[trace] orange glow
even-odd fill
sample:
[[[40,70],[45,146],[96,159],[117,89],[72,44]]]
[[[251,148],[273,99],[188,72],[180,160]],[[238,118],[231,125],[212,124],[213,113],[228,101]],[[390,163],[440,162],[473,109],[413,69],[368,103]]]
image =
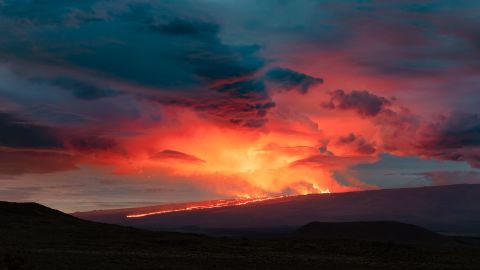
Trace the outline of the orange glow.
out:
[[[122,151],[88,157],[92,163],[104,162],[113,165],[116,174],[133,175],[154,181],[165,181],[165,176],[181,178],[201,189],[223,196],[233,198],[274,198],[278,196],[302,195],[327,191],[342,192],[373,188],[357,180],[352,174],[346,182],[340,183],[334,178],[335,171],[342,171],[357,164],[375,162],[376,154],[359,154],[347,145],[339,146],[334,142],[338,137],[347,135],[352,132],[366,136],[371,141],[377,138],[370,121],[342,112],[336,115],[328,111],[322,114],[314,113],[313,105],[318,110],[318,102],[294,92],[280,92],[272,97],[282,108],[295,107],[304,111],[277,109],[273,109],[268,116],[268,121],[264,127],[252,129],[231,126],[227,123],[221,123],[196,111],[175,107],[163,106],[160,114],[165,115],[165,121],[158,125],[144,126],[140,134],[119,139]],[[139,129],[130,123],[129,128]],[[195,206],[191,210],[199,208]]]
[[[189,206],[185,207],[168,209],[149,212],[143,213],[138,213],[130,214],[125,217],[129,218],[139,218],[153,215],[157,215],[176,212],[181,212],[197,210],[206,209],[219,208],[224,207],[239,206],[259,202],[272,200],[290,197],[292,197],[288,195],[282,195],[278,196],[266,197],[255,198],[235,199],[221,200],[211,201],[207,202],[193,203]],[[321,191],[322,194],[329,193],[331,192],[327,189]]]

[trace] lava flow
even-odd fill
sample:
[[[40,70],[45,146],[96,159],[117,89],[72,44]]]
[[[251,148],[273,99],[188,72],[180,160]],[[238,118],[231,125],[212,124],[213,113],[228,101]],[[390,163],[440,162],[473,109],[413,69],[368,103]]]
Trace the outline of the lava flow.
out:
[[[242,199],[238,199],[220,200],[207,202],[207,203],[203,202],[203,204],[194,204],[189,206],[178,208],[161,210],[143,213],[134,214],[130,214],[125,217],[129,218],[139,218],[154,215],[164,214],[168,213],[189,211],[196,210],[217,208],[224,207],[235,206],[239,206],[248,204],[252,203],[278,199],[295,196],[300,196],[298,195],[279,195],[281,196],[263,197]],[[320,191],[322,193],[331,193],[328,189]]]

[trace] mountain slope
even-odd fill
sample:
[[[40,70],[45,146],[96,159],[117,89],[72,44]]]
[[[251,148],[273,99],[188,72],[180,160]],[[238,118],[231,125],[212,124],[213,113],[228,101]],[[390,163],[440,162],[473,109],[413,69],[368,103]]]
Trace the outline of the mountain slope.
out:
[[[147,216],[139,218],[126,218],[127,214],[138,212],[143,209],[122,209],[111,211],[76,213],[74,215],[82,218],[155,230],[178,229],[189,227],[212,228],[255,228],[298,227],[313,221],[325,221],[334,222],[392,220],[422,226],[434,231],[471,234],[480,234],[480,185],[454,185],[448,186],[379,190],[330,194],[317,194],[289,197],[253,203],[245,205],[177,212]],[[156,208],[150,206],[149,211]]]
[[[450,242],[449,238],[417,226],[403,223],[388,221],[376,221],[372,222],[312,222],[301,227],[294,232],[297,237],[312,239],[350,239],[374,241],[417,244],[445,244]]]

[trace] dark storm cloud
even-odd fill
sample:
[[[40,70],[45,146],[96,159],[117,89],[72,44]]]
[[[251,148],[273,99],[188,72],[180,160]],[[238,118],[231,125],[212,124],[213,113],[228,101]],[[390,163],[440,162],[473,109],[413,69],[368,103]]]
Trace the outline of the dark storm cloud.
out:
[[[222,42],[219,37],[220,29],[220,25],[210,22],[180,19],[177,18],[167,22],[155,22],[151,23],[151,28],[154,32],[162,34],[165,39],[175,40],[177,44],[185,47],[175,47],[176,52],[172,57],[181,63],[191,65],[193,74],[208,80],[213,80],[233,78],[253,74],[263,66],[265,61],[256,54],[260,48],[258,45],[228,45]]]
[[[244,98],[240,98],[235,100],[231,99],[227,101],[214,101],[208,104],[206,103],[199,103],[194,106],[195,109],[202,112],[207,112],[212,115],[217,117],[222,120],[228,120],[229,123],[239,126],[250,128],[261,128],[266,122],[265,116],[269,109],[273,108],[276,104],[268,100],[258,100],[255,102],[245,102]]]
[[[79,135],[67,129],[45,126],[20,118],[16,115],[1,112],[0,115],[0,174],[9,175],[17,175],[29,173],[46,173],[78,169],[77,165],[80,157],[75,155],[75,153],[84,152],[98,153],[108,151],[116,150],[117,144],[113,138],[108,138],[92,135]]]
[[[372,154],[376,152],[375,146],[373,142],[369,142],[364,138],[362,136],[356,135],[353,133],[348,134],[350,135],[339,137],[336,143],[339,145],[342,145],[350,147],[357,153],[360,154]]]
[[[18,117],[5,113],[0,113],[0,146],[15,148],[61,148],[63,145],[61,140],[56,133],[54,129],[35,124],[25,120],[19,119]]]
[[[91,82],[77,80],[72,78],[64,77],[53,80],[52,84],[66,90],[71,92],[74,96],[80,99],[89,100],[93,100],[102,98],[107,97],[118,96],[121,92],[115,89],[107,88],[100,87]]]
[[[233,85],[223,88],[216,88],[210,90],[221,90],[225,95],[217,96],[214,98],[177,98],[160,98],[148,97],[149,100],[165,105],[190,108],[200,113],[205,113],[210,118],[224,123],[228,125],[250,128],[261,128],[266,122],[265,116],[269,110],[275,107],[275,103],[267,96],[265,98],[263,94],[258,95],[255,93],[247,93],[250,92],[255,92],[255,90],[245,90],[237,89]],[[236,97],[237,91],[246,92]]]
[[[173,9],[176,4],[171,3],[172,8],[166,3],[161,4],[109,2],[93,1],[74,4],[47,1],[42,4],[28,2],[7,3],[2,10],[3,17],[0,22],[0,26],[11,38],[5,40],[0,43],[0,54],[6,57],[38,62],[46,64],[93,70],[101,75],[112,76],[136,83],[156,87],[175,87],[179,88],[197,86],[202,83],[202,78],[211,79],[221,79],[253,73],[263,66],[264,60],[257,56],[258,45],[227,45],[218,37],[220,26],[214,22],[196,18],[186,19],[175,18],[178,11]],[[28,27],[25,31],[35,32],[27,35],[15,28],[8,27],[20,21],[28,21]],[[82,20],[86,14],[95,14],[103,20]],[[73,18],[77,20],[73,26],[67,22]],[[43,26],[47,22],[55,27]]]
[[[392,100],[390,100],[384,97],[373,94],[368,91],[364,90],[362,91],[354,90],[348,93],[343,90],[337,90],[330,93],[330,100],[322,105],[324,108],[333,109],[348,110],[352,110],[356,112],[361,116],[368,117],[376,116],[378,114],[387,107],[392,104]]]
[[[259,47],[254,45],[250,46],[230,46],[228,47],[221,44],[205,44],[207,47],[192,50],[188,52],[184,59],[182,60],[193,65],[195,74],[203,78],[213,80],[226,79],[234,77],[239,77],[253,74],[261,68],[264,64],[264,60],[256,56]]]
[[[93,135],[82,135],[76,134],[58,127],[52,127],[44,126],[22,119],[15,115],[4,113],[0,113],[0,147],[7,147],[13,149],[61,150],[67,151],[69,149],[95,151],[111,150],[117,146],[116,141],[112,138]]]
[[[473,167],[480,167],[480,115],[471,113],[453,113],[453,114],[427,126],[421,133],[421,137],[416,143],[416,147],[421,154],[447,160],[467,161]]]
[[[299,92],[304,94],[307,93],[310,88],[315,85],[323,83],[323,81],[321,78],[317,78],[285,68],[272,68],[266,73],[265,78],[266,80],[274,83],[285,89],[289,89],[296,88]]]
[[[219,92],[226,93],[233,97],[247,99],[259,99],[259,100],[263,99],[268,98],[268,94],[266,92],[266,87],[262,80],[244,80],[239,82],[229,83],[225,84],[215,89],[215,90]]]
[[[454,114],[446,118],[440,122],[432,125],[431,128],[436,131],[436,135],[438,135],[437,141],[434,143],[439,147],[445,148],[462,147],[471,147],[480,146],[480,117],[478,114],[470,113],[454,113]]]
[[[403,107],[395,109],[385,109],[371,120],[379,127],[379,134],[382,138],[382,146],[384,151],[392,153],[400,153],[403,155],[411,155],[440,160],[463,161],[468,163],[471,167],[480,168],[480,115],[475,113],[461,112],[455,112],[447,115],[443,115],[433,120],[422,119],[419,115],[415,115],[409,110]]]
[[[86,0],[79,3],[57,0],[36,1],[36,0],[5,0],[0,3],[1,8],[0,13],[4,16],[16,19],[16,22],[26,25],[39,25],[64,23],[68,19],[68,15],[72,12],[85,13],[92,12],[91,5],[97,1],[95,0]]]
[[[215,24],[211,23],[199,22],[194,22],[180,19],[176,19],[166,23],[152,23],[152,29],[161,33],[171,35],[186,35],[184,36],[192,35],[197,36],[201,35],[207,38],[215,38],[219,31],[219,26]]]
[[[113,150],[118,147],[118,143],[114,139],[110,138],[103,137],[97,136],[84,136],[82,137],[74,137],[68,140],[67,145],[71,148],[75,150],[82,151],[106,151]]]
[[[221,84],[212,88],[212,90],[227,95],[225,101],[220,98],[212,102],[203,102],[191,106],[200,111],[208,111],[217,116],[222,115],[228,118],[231,123],[243,126],[249,128],[261,128],[267,121],[263,118],[271,108],[275,107],[275,103],[270,98],[269,91],[275,92],[280,90],[297,90],[305,95],[312,86],[322,83],[322,79],[314,77],[288,69],[275,67],[268,70],[265,75],[243,78],[233,82],[229,82]]]
[[[0,175],[13,175],[47,173],[71,170],[76,170],[81,159],[78,153],[99,153],[119,150],[116,141],[110,138],[96,137],[91,135],[85,136],[74,135],[66,136],[60,136],[67,134],[59,129],[48,128],[22,121],[14,120],[12,123],[10,116],[5,117],[5,114],[0,114]]]
[[[123,94],[131,94],[143,100],[150,100],[164,104],[177,104],[207,113],[226,122],[252,128],[261,127],[268,110],[273,107],[262,80],[257,75],[267,61],[259,55],[260,46],[253,44],[227,44],[220,38],[221,26],[212,19],[195,15],[195,12],[186,12],[195,7],[177,3],[114,2],[92,1],[79,3],[51,2],[29,6],[28,2],[7,2],[2,12],[4,16],[0,22],[0,27],[11,37],[0,42],[0,55],[14,62],[19,60],[46,66],[39,77],[56,87],[71,92],[73,96],[81,100],[94,101]],[[29,25],[24,29],[36,34],[26,34],[11,28],[17,21]],[[122,84],[104,83],[119,80],[133,86],[128,89],[122,88]],[[136,86],[149,88],[150,93],[135,93]],[[303,82],[303,89],[308,86],[309,82]]]

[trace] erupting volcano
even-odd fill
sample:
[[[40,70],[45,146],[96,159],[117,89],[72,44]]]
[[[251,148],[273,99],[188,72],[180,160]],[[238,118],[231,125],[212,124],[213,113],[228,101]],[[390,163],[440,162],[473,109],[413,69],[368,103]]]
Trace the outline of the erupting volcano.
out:
[[[168,213],[189,211],[205,209],[218,208],[225,207],[246,205],[252,203],[265,201],[279,199],[289,197],[294,195],[279,195],[281,196],[264,197],[252,198],[240,199],[236,199],[218,200],[203,202],[196,202],[188,204],[188,206],[176,208],[171,206],[166,206],[170,209],[160,209],[156,211],[144,212],[138,213],[134,213],[126,215],[127,218],[139,218],[154,215],[164,214]],[[328,189],[320,191],[322,194],[331,192]]]
[[[39,0],[0,0],[0,202],[35,202],[86,220],[148,230],[228,235],[225,230],[268,234],[313,224],[312,229],[347,225],[340,235],[352,228],[397,228],[396,224],[374,224],[367,221],[384,220],[416,225],[437,232],[480,234],[480,144],[480,0],[395,0],[391,1],[331,0],[88,0],[81,1]],[[157,241],[177,250],[154,247],[149,239],[138,245],[127,236],[115,235],[110,238],[124,250],[136,247],[133,256],[152,267],[127,267],[123,259],[137,266],[131,256],[110,257],[109,241],[101,244],[103,233],[90,239],[104,253],[88,250],[84,258],[93,264],[82,269],[176,269],[177,260],[199,269],[261,269],[259,259],[279,264],[264,269],[302,269],[298,264],[328,250],[337,253],[308,268],[366,269],[363,264],[383,270],[384,254],[397,255],[388,244],[388,252],[378,252],[383,263],[375,266],[343,248],[333,249],[322,243],[316,252],[311,244],[278,242],[279,252],[269,259],[257,251],[272,252],[253,241],[236,246],[234,238],[214,248],[227,253],[210,260],[203,245],[199,245],[199,261],[188,261],[194,244],[175,240]],[[58,234],[35,227],[44,225],[42,217],[10,228],[21,231],[25,240],[40,237],[52,246]],[[5,218],[0,209],[0,269],[31,269],[2,264],[3,242]],[[56,257],[65,258],[77,252],[63,242]],[[74,244],[88,247],[70,237],[74,229],[65,219],[65,237]],[[3,211],[22,217],[19,205],[6,203]],[[445,269],[455,264],[451,260],[437,268],[421,263],[412,268]],[[358,258],[362,267],[341,267],[344,262]],[[79,261],[72,257],[61,269],[75,268]],[[32,240],[31,252],[50,253],[51,246],[42,251]],[[330,262],[341,253],[350,257],[336,265]],[[243,256],[247,248],[252,250],[254,260]],[[249,263],[242,265],[234,263],[234,255]],[[156,257],[160,251],[174,257]],[[35,213],[39,206],[25,205]],[[212,267],[201,267],[209,259]],[[88,242],[82,231],[77,236]],[[426,258],[417,254],[405,258]],[[371,257],[371,249],[361,249]],[[163,264],[170,259],[173,267]]]

